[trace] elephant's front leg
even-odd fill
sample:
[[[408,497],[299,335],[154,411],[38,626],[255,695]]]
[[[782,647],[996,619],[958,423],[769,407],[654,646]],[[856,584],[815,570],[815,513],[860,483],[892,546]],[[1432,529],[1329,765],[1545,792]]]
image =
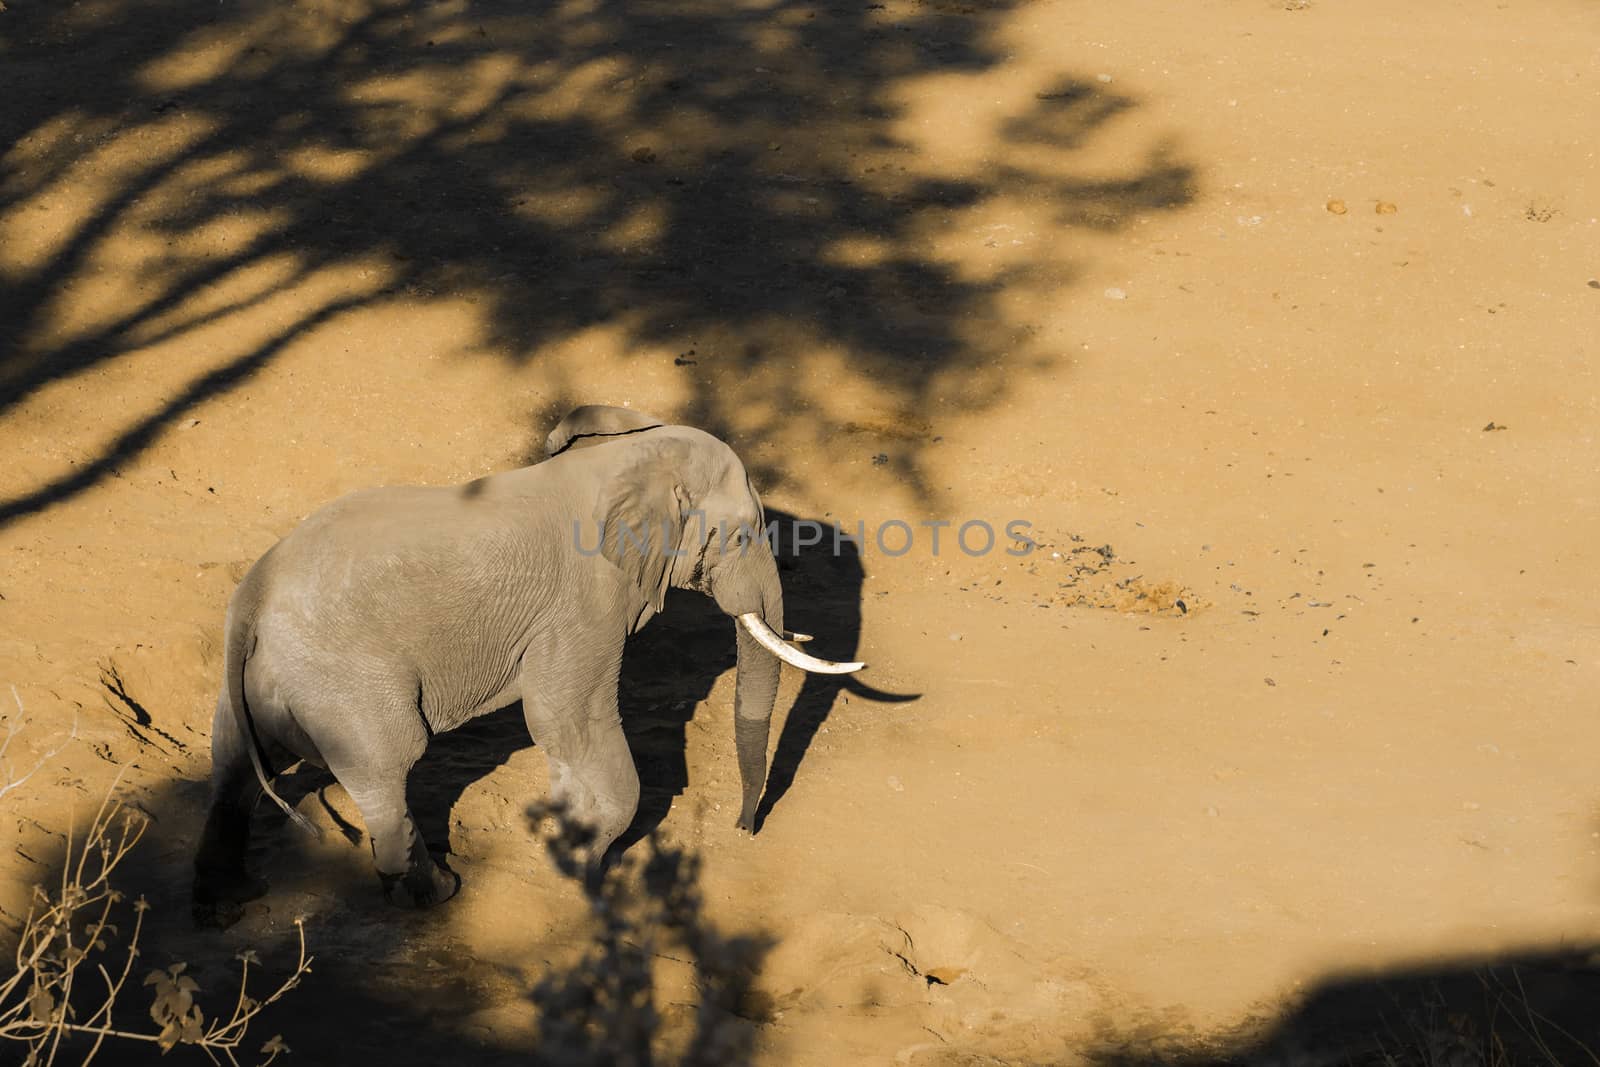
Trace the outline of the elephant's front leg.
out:
[[[563,807],[568,817],[592,830],[591,862],[598,866],[609,846],[627,829],[637,811],[640,789],[637,771],[621,725],[616,694],[622,654],[622,636],[566,631],[529,649],[522,663],[523,708],[530,735],[548,759],[551,799]]]
[[[336,768],[335,773],[360,810],[369,833],[375,865],[385,897],[391,903],[401,906],[423,908],[448,900],[459,889],[459,879],[434,862],[406,804],[406,773],[392,768],[385,771],[368,768]]]
[[[374,861],[386,899],[391,903],[406,907],[426,908],[450,899],[459,887],[459,878],[442,868],[432,858],[410,812],[402,806],[397,816],[380,823],[366,819],[371,832]]]

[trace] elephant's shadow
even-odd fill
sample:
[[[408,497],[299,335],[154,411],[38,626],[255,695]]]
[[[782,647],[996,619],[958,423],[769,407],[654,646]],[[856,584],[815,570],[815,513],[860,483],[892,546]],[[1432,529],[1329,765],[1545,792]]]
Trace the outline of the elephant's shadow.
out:
[[[718,677],[735,665],[735,624],[706,596],[673,589],[663,613],[627,642],[619,687],[620,712],[640,778],[641,796],[637,816],[613,848],[623,850],[662,824],[675,798],[689,787],[686,757],[686,729]],[[768,509],[768,523],[776,522],[775,552],[784,589],[786,626],[817,635],[806,650],[833,660],[854,660],[860,637],[863,570],[857,545],[845,538],[835,544],[832,525],[815,520],[810,528],[795,515]],[[436,737],[410,775],[407,797],[419,829],[435,853],[449,853],[451,811],[469,788],[507,762],[513,753],[532,746],[518,703]],[[813,737],[826,720],[846,679],[839,676],[807,674],[794,703],[786,708],[781,698],[773,716],[778,737],[757,822],[757,828],[792,785]],[[738,807],[737,772],[732,757],[731,709],[726,728],[730,765],[720,800],[731,824]],[[291,803],[332,781],[324,772],[299,773],[280,790]],[[798,545],[797,529],[810,541],[820,529],[820,542]],[[536,800],[533,782],[527,783],[527,800]],[[347,836],[357,837],[358,827],[344,826]]]

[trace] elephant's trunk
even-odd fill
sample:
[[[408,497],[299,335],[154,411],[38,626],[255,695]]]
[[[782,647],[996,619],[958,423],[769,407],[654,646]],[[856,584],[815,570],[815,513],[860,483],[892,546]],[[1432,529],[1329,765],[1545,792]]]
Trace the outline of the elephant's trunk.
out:
[[[780,671],[780,660],[758,640],[748,625],[737,625],[737,665],[735,703],[735,737],[742,789],[742,805],[737,827],[754,833],[757,809],[766,780],[770,721],[775,701]],[[775,560],[763,543],[748,550],[742,562],[759,598],[759,610],[738,612],[740,616],[756,614],[766,626],[781,631],[783,626],[783,595]]]
[[[858,662],[836,663],[808,655],[786,643],[785,637],[800,641],[811,639],[806,635],[790,635],[783,628],[783,597],[776,564],[765,542],[746,549],[732,583],[713,590],[720,606],[738,619],[736,630],[738,654],[735,705],[735,733],[743,796],[739,827],[754,833],[756,812],[766,778],[769,731],[782,661],[809,672],[839,674],[857,671],[864,665]]]

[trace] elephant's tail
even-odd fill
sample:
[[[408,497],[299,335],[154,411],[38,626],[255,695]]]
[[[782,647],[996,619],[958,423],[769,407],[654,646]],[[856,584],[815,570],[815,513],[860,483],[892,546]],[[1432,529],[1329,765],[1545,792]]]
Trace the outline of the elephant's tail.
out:
[[[257,735],[245,694],[244,674],[246,662],[253,649],[254,635],[251,631],[256,611],[256,573],[252,571],[238,590],[229,611],[224,646],[224,668],[227,699],[259,782],[265,794],[296,824],[319,839],[323,836],[318,827],[288,805],[272,788],[264,749]]]

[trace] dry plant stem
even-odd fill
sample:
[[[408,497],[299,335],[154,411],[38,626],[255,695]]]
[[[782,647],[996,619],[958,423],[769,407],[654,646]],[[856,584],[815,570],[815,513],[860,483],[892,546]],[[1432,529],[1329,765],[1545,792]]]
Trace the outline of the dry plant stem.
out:
[[[16,950],[16,972],[0,986],[0,997],[14,989],[24,977],[37,969],[55,934],[65,927],[72,911],[104,902],[101,930],[105,917],[117,896],[105,884],[110,871],[122,860],[137,842],[145,827],[143,821],[125,820],[121,839],[113,846],[108,842],[106,832],[110,819],[120,809],[120,805],[113,806],[108,793],[93,821],[75,872],[70,861],[63,867],[61,899],[51,903],[38,888]],[[83,869],[89,852],[98,847],[103,857],[99,873],[87,883],[83,879]],[[74,833],[69,825],[67,847],[70,858]],[[46,910],[36,915],[34,910],[43,900]],[[112,787],[122,778],[120,772]]]
[[[37,1065],[53,1064],[68,1035],[92,1035],[94,1040],[81,1063],[88,1064],[101,1050],[107,1038],[161,1044],[167,1049],[178,1040],[171,1033],[153,1034],[117,1029],[113,1024],[114,1009],[131,975],[149,905],[142,897],[133,904],[136,915],[120,968],[114,973],[98,961],[93,966],[105,988],[94,1011],[83,1021],[73,1021],[71,1004],[79,968],[93,950],[105,950],[107,937],[118,934],[111,911],[124,897],[110,885],[111,874],[139,842],[148,822],[128,812],[113,796],[122,776],[120,772],[95,814],[79,848],[74,851],[75,830],[68,826],[67,853],[58,893],[54,900],[38,887],[16,947],[13,971],[0,984],[0,1011],[0,1039],[27,1043]],[[282,998],[310,969],[302,920],[296,919],[300,955],[291,974],[261,1001],[248,996],[249,968],[255,954],[242,952],[240,982],[232,1012],[183,1042],[198,1046],[213,1063],[240,1065],[236,1054],[252,1022],[264,1008]],[[269,1064],[285,1049],[276,1037],[262,1048]],[[17,998],[26,980],[32,983],[34,995]],[[91,916],[79,931],[78,918],[87,912]],[[43,996],[46,1008],[41,1011],[35,998]]]
[[[10,1017],[20,1013],[26,1004],[15,1005],[0,1022],[0,1035],[29,1039],[23,1031],[29,1028],[39,1028],[34,1038],[42,1037],[46,1027],[53,1032],[50,1054],[41,1062],[48,1063],[53,1059],[62,1036],[67,1033],[94,1034],[96,1041],[82,1063],[88,1064],[99,1051],[107,1037],[151,1043],[160,1042],[160,1035],[121,1030],[111,1026],[110,1012],[131,970],[146,905],[141,898],[138,917],[123,970],[114,981],[103,967],[98,968],[108,987],[107,998],[87,1023],[68,1023],[64,1013],[49,1023],[37,1023],[32,1020],[14,1021]],[[239,1064],[235,1052],[245,1036],[250,1021],[265,1008],[280,999],[298,984],[314,959],[306,953],[303,919],[295,921],[299,943],[299,956],[292,974],[262,1001],[253,1001],[247,996],[248,960],[243,961],[240,989],[232,1015],[226,1023],[213,1023],[203,1038],[193,1043],[217,1063],[221,1063],[216,1054],[220,1052],[230,1064]],[[261,1063],[261,1067],[274,1061],[280,1053],[275,1050]],[[20,972],[0,990],[9,991],[20,978]],[[105,1020],[98,1025],[93,1024],[103,1015]]]
[[[4,758],[12,742],[26,727],[26,710],[16,689],[13,685],[11,691],[18,710],[16,717],[7,721],[4,733],[0,738],[0,798],[24,784],[51,759],[62,751],[77,735],[79,714],[75,711],[72,725],[67,735],[56,745],[40,755],[32,767],[19,777],[12,773]]]
[[[1548,1046],[1539,1030],[1539,1025],[1541,1021],[1582,1050],[1591,1062],[1600,1065],[1600,1057],[1572,1034],[1541,1013],[1536,1011],[1528,997],[1519,970],[1513,966],[1512,973],[1515,980],[1523,1008],[1528,1017],[1528,1031],[1542,1052],[1551,1062],[1559,1067],[1563,1062]]]
[[[233,1013],[227,1023],[213,1023],[204,1037],[193,1043],[219,1064],[216,1053],[221,1052],[231,1064],[239,1062],[233,1053],[244,1038],[249,1021],[296,986],[303,975],[311,970],[310,965],[314,958],[306,954],[303,919],[295,919],[299,943],[299,955],[294,971],[276,990],[263,1000],[254,1002],[247,995],[248,959],[242,959],[241,984]],[[66,1024],[65,1030],[97,1034],[96,1051],[106,1036],[149,1042],[160,1041],[159,1035],[117,1030],[109,1025],[110,1000],[96,1014],[107,1013],[107,1023],[99,1027],[82,1024]],[[130,953],[129,960],[117,987],[125,980],[134,954]],[[259,1067],[264,1067],[280,1055],[275,1050]]]
[[[0,1036],[31,1042],[49,1036],[49,1050],[43,1062],[53,1061],[65,1032],[92,1029],[89,1025],[68,1022],[68,1012],[78,967],[91,949],[104,946],[104,935],[115,930],[110,921],[110,911],[122,895],[109,887],[109,876],[135,846],[146,826],[143,820],[124,817],[120,834],[113,838],[112,823],[123,808],[112,799],[123,774],[119,773],[94,816],[75,863],[72,858],[75,831],[70,825],[67,836],[68,862],[63,865],[59,897],[53,902],[38,887],[17,945],[14,973],[0,985],[0,1004],[9,999],[25,978],[32,978],[34,987],[54,997],[58,990],[60,1011],[52,1009],[49,1020],[23,1016],[24,1011],[33,1012],[31,1001],[20,1001],[0,1015]],[[99,906],[99,915],[86,927],[84,947],[74,944],[73,919],[81,912]],[[57,938],[62,939],[61,972],[53,974],[45,967]],[[136,952],[138,925],[123,970],[124,981]],[[90,1019],[109,1012],[112,1001],[108,1000]],[[87,867],[92,853],[100,859],[96,870]]]
[[[205,1050],[222,1049],[231,1062],[235,1062],[232,1052],[244,1038],[249,1022],[264,1009],[277,1001],[299,984],[300,978],[311,970],[310,965],[314,958],[306,955],[304,920],[297,918],[295,922],[299,944],[299,955],[294,970],[277,988],[263,1000],[255,1001],[248,997],[246,991],[250,954],[241,954],[241,975],[239,991],[234,1010],[227,1023],[219,1025],[215,1023],[198,1044]],[[271,1063],[280,1054],[275,1050],[263,1064]]]
[[[131,971],[137,952],[131,950],[137,946],[142,929],[144,914],[149,908],[142,895],[135,905],[136,914],[135,923],[129,942],[130,951],[126,955],[121,971],[113,981],[103,964],[97,964],[97,969],[108,987],[103,1003],[89,1019],[90,1026],[103,1015],[104,1019],[94,1044],[85,1059],[86,1065],[98,1053],[109,1031],[111,1023],[111,1012]]]

